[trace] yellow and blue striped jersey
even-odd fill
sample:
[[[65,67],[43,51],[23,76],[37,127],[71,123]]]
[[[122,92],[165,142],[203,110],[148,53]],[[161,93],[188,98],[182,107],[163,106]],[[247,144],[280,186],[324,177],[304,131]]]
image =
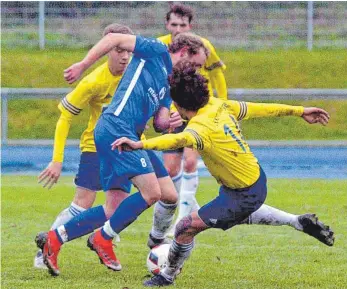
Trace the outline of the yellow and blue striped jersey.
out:
[[[190,147],[198,150],[206,166],[218,182],[230,188],[236,189],[248,187],[255,183],[260,174],[258,161],[250,149],[241,132],[238,121],[245,119],[257,117],[292,115],[302,115],[303,111],[303,107],[277,104],[273,104],[242,102],[229,100],[225,101],[214,98],[210,98],[208,104],[204,107],[200,109],[194,117],[190,119],[186,128],[183,132],[176,134],[169,134],[143,141],[144,149],[164,150],[181,148],[182,147]]]
[[[205,66],[199,69],[199,73],[205,77],[208,81],[208,87],[210,96],[213,96],[213,88],[215,88],[217,92],[217,97],[223,99],[227,100],[227,88],[225,82],[224,75],[214,77],[213,73],[217,68],[221,68],[223,71],[226,69],[226,65],[222,62],[219,56],[218,56],[214,47],[208,40],[204,38],[199,36],[203,42],[204,46],[208,49],[210,53],[206,60]],[[162,36],[157,39],[161,40],[164,44],[168,45],[172,43],[172,38],[171,34],[167,34],[169,35]]]
[[[73,117],[78,115],[85,108],[89,106],[90,117],[86,128],[81,137],[80,146],[82,152],[96,152],[93,133],[97,122],[102,112],[102,108],[110,103],[118,85],[123,75],[113,75],[109,70],[108,63],[106,62],[99,66],[88,75],[82,79],[82,80],[73,91],[63,98],[58,107],[64,117],[71,121]],[[60,140],[56,133],[54,148],[53,161],[62,161],[64,152],[65,140]]]

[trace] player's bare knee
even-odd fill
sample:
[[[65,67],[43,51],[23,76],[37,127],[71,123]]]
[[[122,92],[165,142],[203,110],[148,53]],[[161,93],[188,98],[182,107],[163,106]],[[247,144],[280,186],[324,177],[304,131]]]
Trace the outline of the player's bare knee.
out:
[[[178,201],[178,192],[177,194],[176,190],[170,190],[170,192],[166,191],[164,195],[162,192],[161,197],[161,199],[159,199],[165,203],[170,204],[176,204]]]
[[[77,188],[76,191],[73,201],[75,204],[85,209],[87,209],[91,208],[95,200],[96,194],[94,191],[92,191],[85,189],[81,188]]]
[[[182,157],[182,153],[179,153],[175,154],[164,154],[164,165],[168,173],[171,178],[176,176],[180,173],[181,167]]]
[[[165,165],[165,166],[167,170],[170,177],[172,178],[176,176],[180,173],[180,170],[181,166],[179,165],[173,164],[175,165],[167,165],[169,166]]]
[[[141,192],[143,197],[148,205],[150,206],[152,205],[161,199],[161,193],[160,189],[154,189],[149,192],[144,192],[146,193]]]
[[[197,158],[193,157],[191,157],[186,159],[185,159],[183,168],[186,173],[192,173],[196,171],[197,167]]]

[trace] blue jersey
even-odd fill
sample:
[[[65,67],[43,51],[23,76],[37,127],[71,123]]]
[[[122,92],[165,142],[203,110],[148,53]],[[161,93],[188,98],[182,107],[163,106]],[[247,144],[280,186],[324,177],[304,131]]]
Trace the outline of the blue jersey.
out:
[[[169,93],[168,74],[172,73],[172,62],[166,45],[157,39],[145,38],[137,35],[135,48],[133,52],[133,57],[126,70],[119,84],[112,101],[104,113],[109,115],[113,115],[112,122],[125,124],[130,130],[138,135],[142,134],[146,124],[151,117],[157,112],[160,107],[165,107],[170,108],[171,100]]]

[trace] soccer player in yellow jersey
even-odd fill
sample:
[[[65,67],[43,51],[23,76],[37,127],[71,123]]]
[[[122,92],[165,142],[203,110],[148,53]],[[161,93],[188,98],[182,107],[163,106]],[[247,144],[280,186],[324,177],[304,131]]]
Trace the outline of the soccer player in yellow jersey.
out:
[[[198,173],[197,169],[198,157],[198,152],[189,148],[181,148],[176,150],[171,150],[165,151],[163,156],[165,165],[175,185],[176,189],[179,193],[180,198],[178,211],[179,211],[177,221],[191,212],[200,209],[195,197],[198,184]],[[209,96],[214,96],[213,89],[215,89],[218,98],[225,100],[227,99],[227,87],[224,75],[225,65],[221,60],[212,44],[207,39],[200,37],[206,47],[210,52],[203,67],[199,71],[208,81]],[[172,44],[172,39],[180,33],[190,31],[192,27],[193,12],[190,7],[180,4],[172,5],[166,16],[166,29],[171,33],[157,38],[167,45]],[[175,130],[175,132],[183,131],[184,127],[180,129]],[[183,167],[182,164],[182,156],[183,158]],[[173,230],[170,232],[173,234]]]
[[[224,101],[209,97],[205,79],[189,66],[182,70],[174,69],[173,73],[169,78],[171,96],[176,107],[182,118],[188,121],[188,125],[183,132],[176,134],[169,134],[143,141],[136,142],[124,137],[117,140],[112,144],[113,149],[148,149],[163,150],[184,147],[190,147],[198,150],[211,174],[221,185],[218,196],[197,211],[192,213],[180,220],[175,229],[175,238],[170,248],[167,267],[158,275],[149,280],[145,281],[144,285],[149,287],[158,286],[167,286],[173,284],[176,273],[181,268],[193,249],[195,236],[206,229],[215,228],[226,230],[236,225],[241,224],[257,211],[264,203],[267,193],[267,183],[265,174],[241,133],[238,121],[254,117],[299,116],[309,123],[319,123],[326,125],[329,119],[328,113],[322,109],[313,107],[308,108],[277,104],[262,104],[233,101]],[[307,215],[302,223],[302,231],[318,239],[327,245],[332,246],[334,241],[333,232],[313,215]],[[261,216],[266,223],[267,215]]]

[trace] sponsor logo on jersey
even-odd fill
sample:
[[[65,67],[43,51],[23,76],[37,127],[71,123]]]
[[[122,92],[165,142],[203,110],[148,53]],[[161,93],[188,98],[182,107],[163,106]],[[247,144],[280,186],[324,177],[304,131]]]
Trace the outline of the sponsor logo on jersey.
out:
[[[159,98],[161,101],[164,97],[166,92],[166,87],[164,87],[160,90],[159,94]]]
[[[151,86],[148,90],[147,95],[154,105],[155,105],[156,109],[159,107],[159,103],[158,94],[156,93],[155,92],[153,88]]]

